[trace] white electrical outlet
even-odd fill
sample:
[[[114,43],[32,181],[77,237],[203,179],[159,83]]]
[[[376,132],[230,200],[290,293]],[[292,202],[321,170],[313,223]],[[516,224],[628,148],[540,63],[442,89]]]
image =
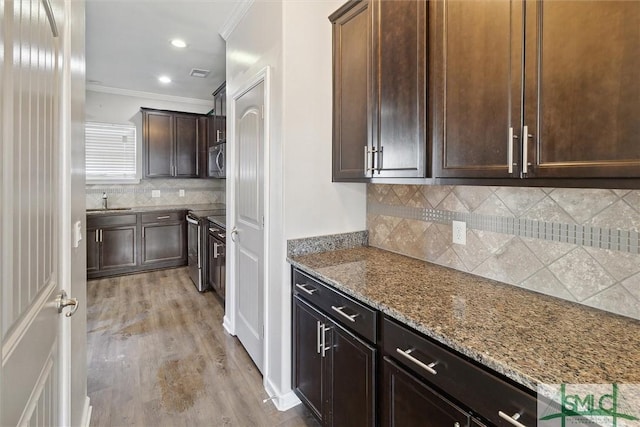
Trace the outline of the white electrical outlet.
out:
[[[159,190],[152,190],[152,198],[159,198],[161,195],[161,191]]]
[[[184,189],[180,189],[179,192],[179,197],[185,197],[185,191]]]
[[[454,244],[466,245],[466,222],[461,221],[457,221],[453,220],[452,223],[452,239]]]

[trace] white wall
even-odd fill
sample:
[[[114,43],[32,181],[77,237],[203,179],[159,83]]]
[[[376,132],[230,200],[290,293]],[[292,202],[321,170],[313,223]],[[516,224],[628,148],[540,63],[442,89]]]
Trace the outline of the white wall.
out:
[[[121,93],[110,93],[104,92],[99,87],[92,91],[90,87],[86,93],[86,120],[108,123],[126,124],[132,121],[137,112],[143,107],[207,114],[213,107],[213,97],[211,102],[186,98],[168,97],[162,99],[152,94],[146,95],[142,92],[124,91],[118,91]]]
[[[268,309],[265,334],[268,342],[265,371],[265,384],[269,392],[277,396],[276,405],[283,409],[297,400],[291,395],[291,318],[290,267],[286,261],[286,242],[289,238],[363,230],[366,226],[366,188],[364,184],[331,184],[331,26],[327,18],[344,1],[263,1],[257,0],[227,40],[227,93],[229,98],[245,82],[266,66],[271,66],[270,135],[269,168],[270,182],[269,186],[268,233],[271,237],[266,256],[269,271],[266,298]],[[232,180],[228,179],[227,195],[231,194]]]

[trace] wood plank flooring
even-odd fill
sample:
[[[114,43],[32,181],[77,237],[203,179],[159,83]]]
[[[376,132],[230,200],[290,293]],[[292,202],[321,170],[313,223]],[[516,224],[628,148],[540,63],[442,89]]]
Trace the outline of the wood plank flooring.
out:
[[[186,267],[120,277],[88,281],[88,392],[93,408],[91,425],[96,426],[320,426],[303,404],[285,412],[278,411],[271,402],[262,403],[268,397],[263,388],[261,375],[238,340],[228,335],[222,327],[223,308],[215,295],[209,292],[199,294],[190,280]]]

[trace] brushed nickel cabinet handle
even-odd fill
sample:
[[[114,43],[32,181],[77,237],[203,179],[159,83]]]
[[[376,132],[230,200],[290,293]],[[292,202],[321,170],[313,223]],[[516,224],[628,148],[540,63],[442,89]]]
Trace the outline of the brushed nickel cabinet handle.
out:
[[[322,324],[322,340],[321,357],[325,358],[326,354],[326,351],[330,349],[332,347],[327,347],[326,344],[326,332],[330,330],[330,328],[325,326],[326,325]]]
[[[167,216],[159,216],[158,215],[157,220],[162,220],[171,218],[170,215],[165,215]]]
[[[396,350],[398,354],[402,355],[403,357],[412,362],[429,373],[433,375],[437,375],[437,370],[433,369],[437,364],[437,362],[434,362],[427,364],[419,360],[410,354],[414,349],[403,350],[398,347]]]
[[[322,344],[321,339],[321,322],[319,321],[317,321],[317,344],[316,351],[317,349],[317,354],[320,354],[321,352],[321,348]]]
[[[498,413],[499,417],[505,420],[511,424],[517,427],[528,427],[523,424],[517,421],[520,418],[521,414],[519,413],[514,414],[513,416],[509,416],[508,414],[501,411],[498,411]]]
[[[507,150],[508,156],[508,173],[511,174],[513,173],[513,144],[514,134],[513,127],[509,127],[508,136],[508,152]]]
[[[346,307],[342,306],[338,307],[332,305],[331,308],[334,311],[339,314],[346,319],[350,321],[355,323],[356,321],[355,319],[359,314],[348,315],[342,310]]]
[[[295,284],[296,288],[300,289],[304,292],[310,295],[312,295],[318,290],[314,288],[308,289],[306,284],[299,284],[297,283]]]

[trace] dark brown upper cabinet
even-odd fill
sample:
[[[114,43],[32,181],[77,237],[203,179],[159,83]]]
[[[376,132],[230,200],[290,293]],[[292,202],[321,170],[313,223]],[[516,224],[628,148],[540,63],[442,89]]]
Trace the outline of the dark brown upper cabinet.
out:
[[[333,28],[333,135],[332,139],[333,165],[333,181],[364,180],[371,172],[364,169],[372,146],[369,110],[370,106],[371,18],[368,0],[349,2],[329,17]]]
[[[213,115],[214,119],[212,132],[209,137],[209,144],[215,144],[226,142],[226,104],[227,106],[226,97],[226,82],[223,82],[212,94],[214,101]]]
[[[441,178],[640,178],[640,120],[640,83],[636,71],[640,65],[640,3],[620,1],[602,2],[565,2],[543,1],[512,2],[504,0],[456,1],[431,2],[431,52],[434,160],[434,176]]]
[[[333,25],[334,62],[333,71],[333,181],[363,181],[373,177],[425,177],[427,172],[426,108],[427,72],[427,2],[409,1],[354,0],[349,2],[329,17]]]
[[[403,1],[371,0],[373,49],[373,63],[372,128],[371,164],[373,177],[425,177],[427,172],[427,111],[426,107],[427,85],[427,1]]]
[[[161,177],[194,178],[198,178],[200,167],[199,163],[201,139],[199,125],[199,119],[202,115],[169,111],[162,111],[143,108],[143,150],[144,178],[151,178]]]

